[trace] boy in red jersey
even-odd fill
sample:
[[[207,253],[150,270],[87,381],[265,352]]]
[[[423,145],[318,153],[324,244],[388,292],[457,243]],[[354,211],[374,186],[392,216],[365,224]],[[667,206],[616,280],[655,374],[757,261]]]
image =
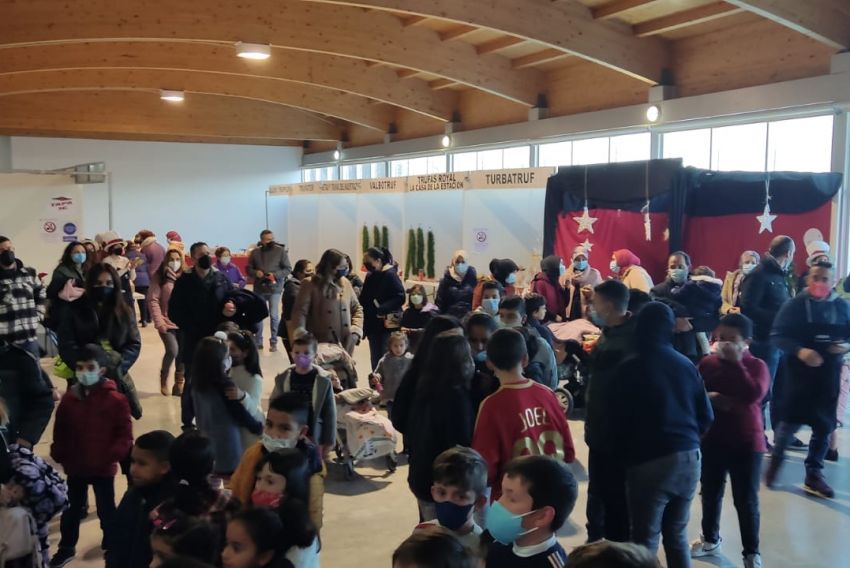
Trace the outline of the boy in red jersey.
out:
[[[550,389],[524,377],[521,372],[528,362],[525,340],[520,333],[512,329],[502,329],[493,334],[487,346],[488,363],[494,370],[501,386],[497,391],[481,403],[473,437],[473,448],[479,452],[488,464],[488,484],[492,489],[492,500],[497,500],[501,494],[501,482],[506,464],[514,458],[525,455],[546,455],[568,463],[574,461],[575,453],[569,427],[561,405]]]

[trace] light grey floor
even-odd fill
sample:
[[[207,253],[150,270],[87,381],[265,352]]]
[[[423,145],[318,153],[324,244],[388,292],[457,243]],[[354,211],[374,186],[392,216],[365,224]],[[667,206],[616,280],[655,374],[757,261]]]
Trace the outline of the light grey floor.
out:
[[[322,565],[332,568],[389,567],[392,551],[411,531],[418,519],[415,502],[408,490],[406,482],[407,468],[402,465],[395,474],[368,467],[358,468],[358,477],[350,482],[345,481],[339,469],[332,466],[326,490],[324,519]],[[837,464],[827,464],[826,475],[837,491],[836,500],[826,501],[808,497],[801,489],[803,472],[801,455],[792,455],[781,476],[782,488],[778,491],[761,490],[762,553],[765,567],[850,567],[850,468],[845,457]],[[149,327],[142,330],[143,344],[142,356],[132,370],[144,407],[144,418],[133,425],[136,435],[155,429],[166,429],[179,434],[179,399],[159,395],[158,370],[163,350],[156,332]],[[561,533],[561,540],[568,551],[586,540],[585,521],[587,448],[583,442],[583,423],[570,422],[578,456],[573,468],[580,482],[580,496],[575,511]],[[715,559],[711,562],[695,561],[694,566],[741,566],[740,541],[736,516],[728,488],[722,519],[725,559]],[[73,568],[103,566],[98,522],[93,512],[82,526],[78,559],[70,563]],[[268,396],[272,388],[274,375],[288,364],[285,353],[265,353],[261,356],[265,377],[264,396]],[[689,533],[692,538],[699,536],[700,506],[695,499]],[[362,374],[368,367],[368,347],[362,344],[356,354]],[[37,451],[40,455],[47,456],[52,436],[52,422]],[[845,430],[841,435],[841,454],[850,457],[850,439]],[[58,540],[58,517],[51,526],[51,544],[54,551]],[[126,487],[123,477],[116,478],[116,495],[119,500]]]

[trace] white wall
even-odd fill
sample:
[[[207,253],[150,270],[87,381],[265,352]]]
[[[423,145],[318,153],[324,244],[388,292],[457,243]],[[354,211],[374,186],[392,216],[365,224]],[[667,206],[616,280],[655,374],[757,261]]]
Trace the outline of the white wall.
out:
[[[114,141],[12,137],[12,164],[15,169],[54,169],[90,162],[106,162],[106,169],[112,174],[114,227],[123,237],[131,237],[141,228],[150,228],[164,241],[165,232],[178,230],[187,244],[201,239],[212,245],[227,245],[236,251],[258,241],[259,232],[266,226],[265,192],[271,184],[300,182],[301,148],[264,146]],[[84,224],[89,235],[108,229],[107,184],[84,185]],[[281,242],[287,237],[288,198],[269,199],[269,225]]]

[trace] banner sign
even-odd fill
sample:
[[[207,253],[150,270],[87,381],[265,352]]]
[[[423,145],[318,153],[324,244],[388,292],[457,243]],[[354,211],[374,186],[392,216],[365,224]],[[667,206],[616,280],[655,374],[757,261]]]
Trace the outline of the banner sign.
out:
[[[555,168],[551,167],[516,169],[432,174],[403,177],[353,180],[326,181],[270,186],[269,195],[295,195],[306,194],[311,195],[345,193],[367,194],[374,193],[419,192],[489,189],[545,188],[548,177],[555,173]]]

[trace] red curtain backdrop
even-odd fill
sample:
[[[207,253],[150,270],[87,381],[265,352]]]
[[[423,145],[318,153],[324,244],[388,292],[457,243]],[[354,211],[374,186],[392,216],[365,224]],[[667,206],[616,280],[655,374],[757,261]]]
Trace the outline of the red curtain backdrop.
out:
[[[683,241],[685,250],[689,253],[695,266],[704,265],[711,267],[720,279],[728,272],[737,268],[740,255],[744,250],[755,250],[761,255],[768,249],[770,241],[776,236],[785,234],[792,237],[797,244],[795,263],[798,273],[805,269],[806,254],[803,239],[805,232],[813,227],[820,230],[825,240],[829,241],[831,225],[831,201],[809,212],[795,214],[773,213],[777,215],[773,223],[773,232],[766,231],[759,234],[760,223],[756,219],[757,213],[704,217],[687,216],[685,219]]]
[[[652,227],[652,241],[645,240],[644,214],[639,212],[607,209],[589,209],[589,216],[599,218],[593,225],[594,233],[584,232],[578,234],[578,225],[572,218],[582,215],[582,211],[562,212],[558,215],[558,222],[555,234],[554,253],[565,258],[565,263],[569,264],[573,249],[587,240],[593,245],[589,257],[590,265],[599,270],[603,277],[611,276],[609,266],[613,251],[626,248],[635,253],[642,261],[642,265],[658,283],[663,277],[666,269],[668,243],[667,239],[668,213],[654,213],[650,215]]]

